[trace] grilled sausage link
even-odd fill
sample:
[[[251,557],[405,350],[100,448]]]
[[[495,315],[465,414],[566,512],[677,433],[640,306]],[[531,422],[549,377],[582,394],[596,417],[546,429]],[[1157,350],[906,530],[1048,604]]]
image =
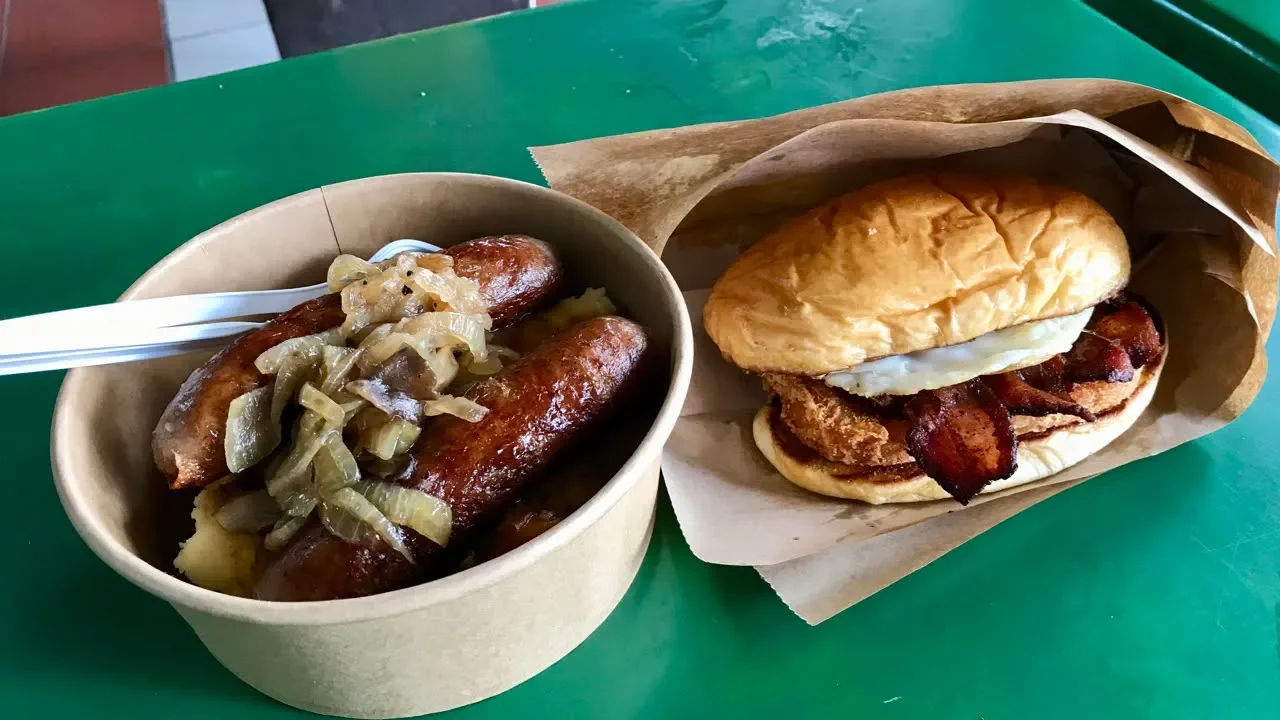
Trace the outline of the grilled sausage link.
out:
[[[563,267],[549,246],[539,240],[523,235],[505,235],[474,239],[449,248],[444,252],[453,258],[454,270],[457,275],[474,280],[479,284],[480,294],[486,301],[495,329],[507,328],[561,291],[564,275]]]
[[[414,460],[400,483],[441,498],[452,509],[453,521],[450,548],[465,548],[477,531],[493,521],[547,465],[556,453],[614,406],[636,380],[648,342],[643,328],[618,316],[589,319],[550,339],[502,373],[479,384],[467,395],[490,411],[475,425],[447,416],[429,425],[411,452]],[[412,563],[388,547],[373,549],[347,543],[329,535],[314,522],[262,573],[254,595],[265,600],[303,601],[357,597],[400,588],[439,576],[449,568],[443,549],[409,529],[403,532],[417,562]]]
[[[265,326],[236,340],[191,374],[167,406],[153,434],[153,454],[157,466],[172,489],[204,487],[228,474],[223,440],[230,402],[244,393],[268,384],[272,378],[257,371],[254,362],[261,353],[281,342],[338,327],[345,318],[338,293],[310,300],[272,319]],[[512,235],[474,239],[445,250],[453,259],[456,274],[476,281],[489,309],[496,329],[508,326],[560,291],[564,269],[548,245],[527,236]]]

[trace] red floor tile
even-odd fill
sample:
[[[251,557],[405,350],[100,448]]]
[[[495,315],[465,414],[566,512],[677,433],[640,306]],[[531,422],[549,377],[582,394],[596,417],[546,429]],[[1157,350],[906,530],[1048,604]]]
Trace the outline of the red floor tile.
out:
[[[61,62],[12,70],[6,66],[0,82],[0,116],[80,101],[163,84],[169,80],[164,45],[150,47],[125,47],[66,59]]]
[[[0,116],[163,84],[168,81],[168,59],[159,0],[11,0],[8,39],[0,74]]]
[[[103,51],[164,41],[164,30],[159,0],[11,0],[11,15],[5,63],[5,69],[57,63],[68,57],[95,54]]]

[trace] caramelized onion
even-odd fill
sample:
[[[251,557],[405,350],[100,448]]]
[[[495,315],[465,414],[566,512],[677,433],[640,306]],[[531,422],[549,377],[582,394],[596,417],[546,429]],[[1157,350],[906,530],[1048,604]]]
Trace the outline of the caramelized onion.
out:
[[[501,359],[495,355],[491,354],[485,360],[477,361],[472,358],[462,366],[464,370],[467,374],[474,376],[487,377],[495,374],[502,370],[503,365]]]
[[[333,429],[340,429],[344,427],[346,420],[346,413],[344,408],[309,382],[305,382],[298,395],[298,401],[301,406],[313,412],[322,419],[326,426]]]
[[[418,267],[434,273],[441,273],[454,267],[453,257],[445,253],[425,253],[416,255],[415,262]]]
[[[366,379],[384,385],[388,390],[419,400],[433,399],[437,397],[442,386],[433,366],[411,349],[406,348],[399,351],[368,374]],[[443,348],[432,354],[432,358],[437,358],[443,353],[452,354]]]
[[[432,312],[397,323],[386,333],[374,332],[360,344],[364,354],[359,363],[363,372],[367,373],[373,368],[385,362],[404,348],[412,348],[421,357],[429,362],[438,362],[436,355],[442,349],[464,349],[478,360],[484,360],[488,356],[484,329],[477,317],[453,312]]]
[[[345,389],[367,401],[374,407],[390,416],[409,422],[416,422],[422,414],[423,408],[419,401],[403,393],[394,392],[383,383],[375,380],[358,380],[347,385]]]
[[[355,457],[343,442],[340,435],[332,434],[325,442],[313,459],[315,488],[323,498],[337,489],[350,486],[360,480],[360,472]]]
[[[361,352],[357,349],[337,346],[325,346],[322,351],[322,374],[319,389],[327,395],[331,395],[343,386],[349,379]]]
[[[259,372],[269,375],[276,374],[281,364],[288,355],[296,355],[309,358],[319,357],[325,345],[341,344],[344,335],[337,329],[317,334],[290,339],[282,342],[265,351],[255,359],[255,366]]]
[[[344,254],[338,256],[331,264],[327,273],[327,284],[330,292],[339,292],[348,285],[355,281],[380,274],[381,271],[379,267],[361,258],[352,255]]]
[[[234,399],[230,404],[224,436],[224,449],[226,462],[230,472],[235,473],[243,472],[264,459],[279,445],[281,439],[279,427],[272,417],[272,385],[267,385],[250,391]]]
[[[484,360],[488,356],[485,333],[486,327],[480,316],[455,312],[429,312],[399,323],[401,331],[420,337],[433,348],[446,347],[459,347],[466,350],[477,360]]]
[[[273,423],[279,428],[285,408],[294,399],[304,383],[316,373],[319,360],[318,353],[292,353],[283,357],[278,365],[273,387],[274,389],[271,406],[271,415]]]
[[[438,393],[442,391],[456,380],[459,374],[459,363],[450,348],[442,348],[433,353],[430,358],[426,358],[426,363],[430,367],[435,379],[435,391]]]
[[[316,510],[326,531],[348,542],[379,548],[385,543],[413,561],[398,525],[412,529],[442,546],[448,541],[452,522],[449,506],[428,494],[386,482],[362,480],[362,472],[383,478],[399,471],[422,429],[415,423],[426,416],[449,414],[476,423],[488,410],[470,400],[440,393],[460,379],[468,382],[498,373],[515,351],[487,345],[492,321],[475,282],[455,275],[450,256],[409,254],[376,265],[346,254],[332,262],[327,278],[330,290],[340,293],[346,320],[341,328],[282,342],[255,357],[255,368],[273,378],[271,384],[235,399],[227,419],[226,448],[229,466],[239,472],[264,463],[265,489],[243,494],[221,508],[216,522],[236,532],[259,533],[268,528],[262,546],[276,552],[293,539]],[[282,420],[293,403],[302,407],[284,446]],[[349,448],[342,435],[350,423],[355,443]]]
[[[374,456],[384,460],[389,460],[409,450],[420,434],[420,428],[413,424],[381,414],[386,419],[371,425],[360,433],[360,445]]]
[[[289,542],[308,522],[308,516],[292,516],[286,515],[276,522],[273,528],[264,538],[264,546],[268,551],[276,552],[283,549]]]
[[[397,476],[407,468],[409,458],[405,455],[399,455],[389,460],[385,460],[366,452],[361,454],[358,460],[362,475],[380,478],[385,478]]]
[[[377,548],[379,538],[413,563],[414,558],[405,544],[401,532],[369,499],[350,487],[343,487],[327,495],[319,504],[319,514],[322,523],[331,534],[347,542],[367,547]]]
[[[362,344],[363,356],[359,361],[362,373],[367,374],[404,348],[411,348],[424,358],[433,352],[433,348],[408,333],[390,330],[386,333],[374,333]]]
[[[233,498],[221,506],[215,514],[215,518],[224,529],[233,532],[256,533],[267,527],[271,526],[282,518],[282,511],[274,499],[264,490],[256,490]]]
[[[355,447],[357,452],[365,451],[382,460],[391,460],[397,445],[394,434],[384,436],[385,429],[394,419],[375,407],[366,407],[357,414],[352,423],[356,431],[356,440]]]
[[[484,316],[482,322],[487,330],[492,326],[485,304],[479,293],[479,285],[469,278],[458,277],[451,268],[438,271],[418,273],[412,277],[413,286],[434,300],[435,309],[444,309]]]
[[[392,522],[411,529],[443,547],[447,544],[451,532],[452,514],[449,506],[439,499],[424,492],[393,483],[364,481],[357,484],[354,488],[363,495]]]
[[[297,516],[308,515],[315,506],[316,496],[311,470],[313,458],[331,435],[339,434],[338,430],[326,427],[319,416],[309,410],[304,412],[297,425],[297,433],[288,453],[269,468],[266,479],[266,489],[286,513]]]
[[[370,361],[368,349],[390,335],[394,326],[392,322],[368,326],[354,337],[358,342],[357,349],[362,354],[357,360],[357,366],[361,373],[367,372],[378,364]]]
[[[485,361],[477,361],[466,355],[461,363],[457,363],[460,367],[453,381],[451,390],[453,395],[465,395],[480,381],[496,374],[513,361],[519,358],[519,354],[513,350],[504,346],[488,344],[489,356]]]
[[[492,327],[486,306],[475,281],[457,276],[451,268],[451,261],[427,260],[420,254],[405,253],[398,256],[392,262],[380,264],[377,273],[367,275],[341,289],[342,307],[347,316],[342,328],[349,334],[375,323],[392,322],[431,310],[450,310],[471,315],[486,329]]]
[[[360,411],[368,406],[368,402],[341,389],[334,392],[331,396],[343,411],[344,415],[343,427],[345,427],[355,416]]]
[[[424,403],[424,412],[426,416],[434,416],[444,414],[449,414],[471,423],[480,422],[488,413],[488,409],[471,400],[464,397],[452,396],[443,396],[442,398]]]
[[[308,463],[302,471],[294,475],[268,475],[266,488],[286,515],[298,517],[306,517],[315,509],[318,498],[314,485],[312,465]]]

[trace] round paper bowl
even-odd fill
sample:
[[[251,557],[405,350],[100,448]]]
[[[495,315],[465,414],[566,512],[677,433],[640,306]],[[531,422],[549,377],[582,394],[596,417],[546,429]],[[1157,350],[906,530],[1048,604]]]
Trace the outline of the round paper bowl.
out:
[[[93,551],[129,581],[172,604],[221,663],[251,686],[284,703],[319,713],[366,718],[402,717],[446,710],[501,693],[544,670],[582,642],[611,612],[634,579],[651,535],[661,448],[673,427],[690,379],[693,336],[678,287],[655,255],[623,226],[589,206],[548,189],[504,179],[474,175],[425,173],[376,177],[329,186],[293,196],[241,215],[190,240],[146,273],[121,298],[134,299],[193,293],[290,287],[322,281],[327,265],[339,251],[365,256],[394,238],[418,238],[445,246],[483,235],[522,233],[541,238],[557,248],[575,285],[604,288],[623,312],[647,327],[662,358],[651,403],[608,426],[608,442],[592,443],[591,458],[575,457],[610,478],[596,496],[553,530],[499,558],[431,583],[366,598],[310,603],[272,603],[229,596],[201,589],[174,575],[172,563],[181,536],[170,519],[190,514],[190,496],[169,492],[152,463],[149,437],[166,402],[204,355],[71,370],[57,400],[52,431],[52,457],[59,494],[72,523]],[[619,445],[623,451],[596,458],[597,446]]]

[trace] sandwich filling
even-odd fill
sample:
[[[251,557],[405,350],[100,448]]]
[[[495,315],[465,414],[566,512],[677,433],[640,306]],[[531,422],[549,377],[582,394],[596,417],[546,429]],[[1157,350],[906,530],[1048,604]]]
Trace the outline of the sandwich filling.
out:
[[[873,361],[846,373],[834,373],[821,379],[765,374],[765,386],[780,397],[780,417],[797,439],[831,462],[877,466],[914,464],[964,505],[991,482],[1010,477],[1017,468],[1018,429],[1027,427],[1026,418],[1079,418],[1074,422],[1092,422],[1101,408],[1080,402],[1080,388],[1088,384],[1123,384],[1133,382],[1139,369],[1159,359],[1164,343],[1153,314],[1144,302],[1132,296],[1117,297],[1080,314],[995,331],[969,343]],[[914,366],[924,377],[917,380],[906,375]],[[992,352],[986,359],[977,354],[984,348]],[[940,379],[953,379],[950,384],[938,385]]]
[[[1025,323],[987,333],[967,342],[872,360],[847,370],[830,373],[822,378],[826,383],[855,395],[870,397],[885,395],[910,395],[921,391],[943,388],[980,376],[997,374],[1037,365],[1071,349],[1092,315],[1093,307],[1075,314]]]

